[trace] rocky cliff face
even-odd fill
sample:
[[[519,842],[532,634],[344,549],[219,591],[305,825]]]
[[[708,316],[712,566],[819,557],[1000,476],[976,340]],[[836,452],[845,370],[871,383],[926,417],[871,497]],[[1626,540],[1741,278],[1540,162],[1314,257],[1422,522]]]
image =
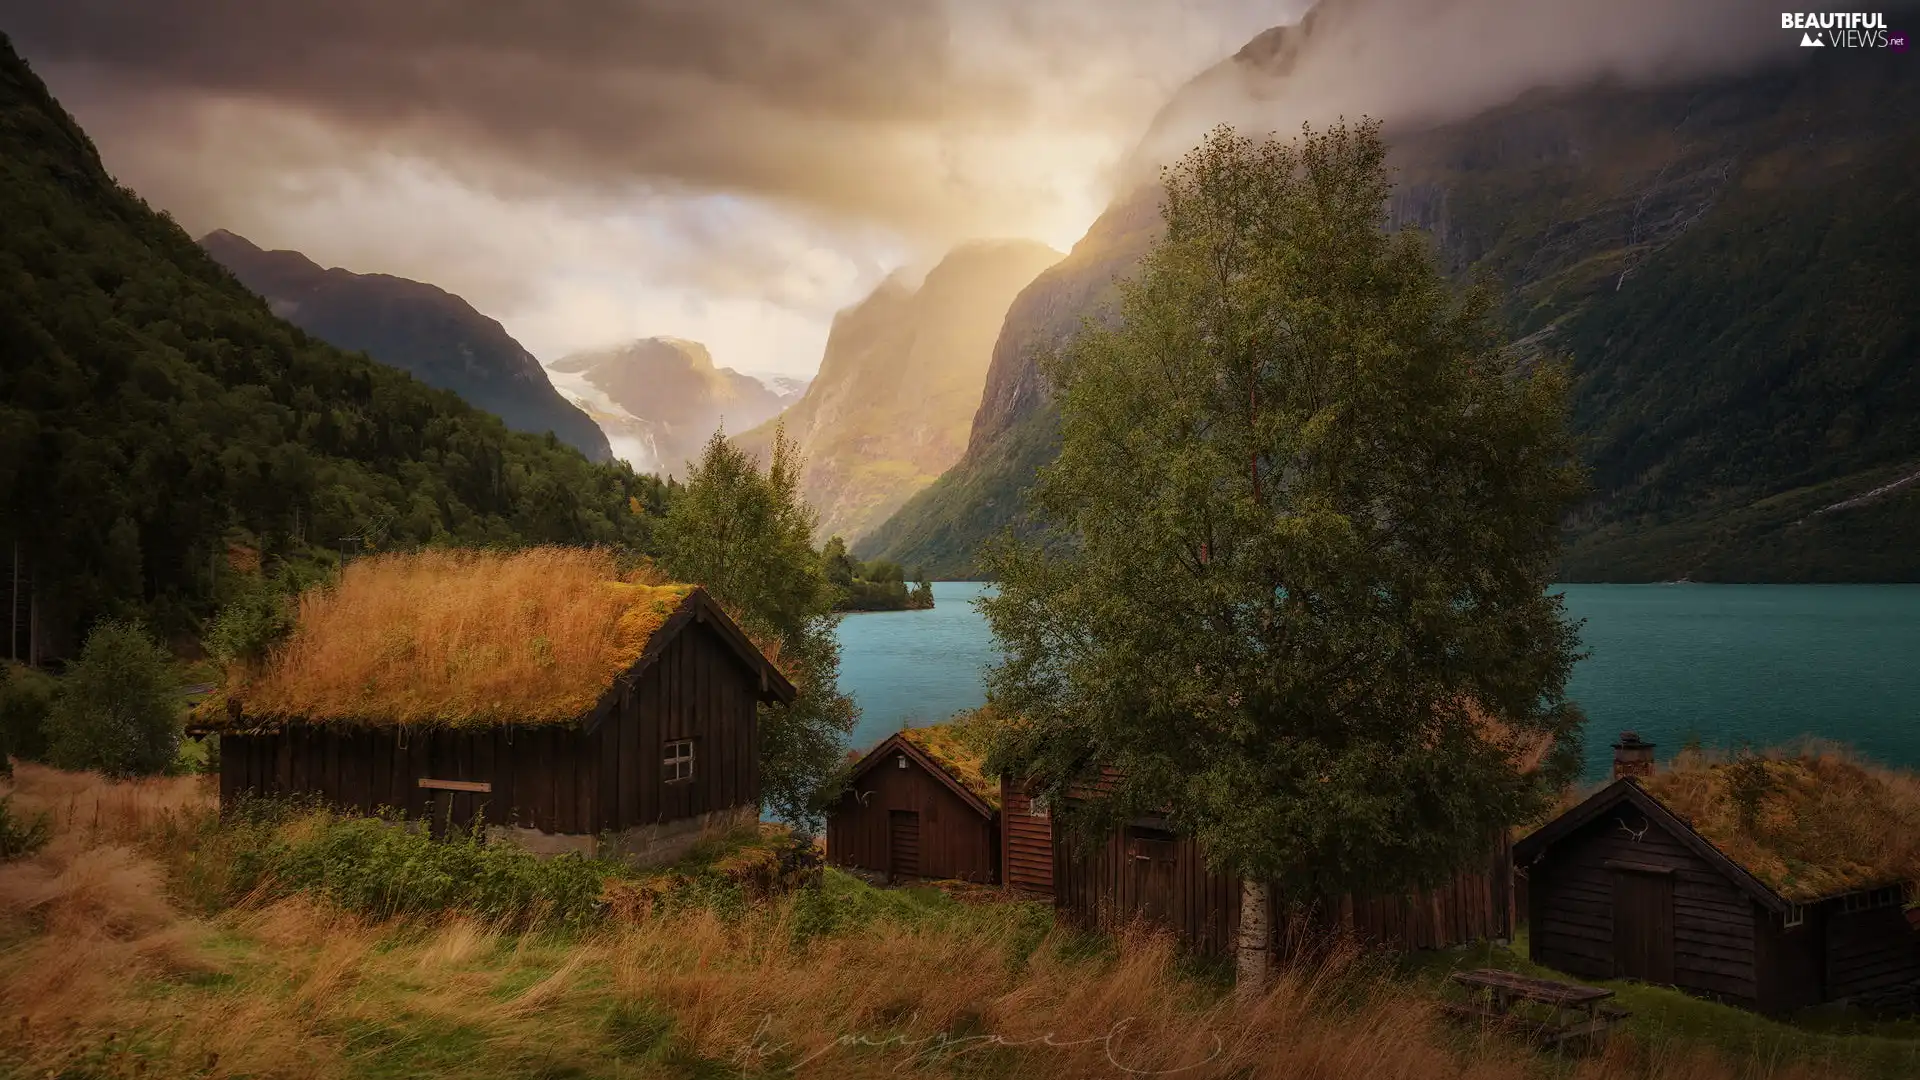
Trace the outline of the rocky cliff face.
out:
[[[1573,579],[1904,580],[1920,577],[1920,555],[1901,556],[1893,537],[1920,520],[1920,495],[1908,487],[1839,515],[1813,511],[1907,474],[1920,459],[1920,370],[1910,360],[1920,348],[1920,208],[1906,192],[1920,153],[1920,89],[1895,54],[1836,52],[1745,73],[1656,88],[1595,85],[1572,91],[1533,92],[1465,121],[1388,131],[1397,181],[1387,224],[1429,231],[1444,265],[1462,280],[1484,276],[1503,291],[1508,329],[1522,351],[1570,357],[1575,375],[1574,421],[1593,475],[1593,497],[1570,524],[1567,575]],[[965,459],[870,536],[859,553],[924,564],[944,575],[970,575],[979,540],[1021,517],[1019,491],[1054,453],[1051,412],[1034,361],[1094,311],[1155,237],[1152,189],[1119,201],[1062,264],[1037,279],[1010,307]],[[1309,34],[1268,34],[1197,83],[1234,78],[1236,66],[1290,62]]]
[[[818,374],[802,398],[779,418],[804,455],[803,491],[820,518],[820,533],[856,539],[953,464],[965,448],[993,353],[993,344],[1015,295],[1061,255],[1043,245],[1022,241],[967,243],[947,255],[916,288],[892,278],[835,320]],[[763,455],[773,435],[771,423],[742,437],[741,444]]]
[[[536,359],[506,332],[500,323],[479,313],[461,298],[429,284],[381,274],[358,274],[339,268],[324,269],[297,251],[262,249],[234,233],[219,229],[203,238],[199,244],[253,292],[265,298],[276,314],[334,347],[366,353],[375,360],[406,371],[430,385],[455,392],[471,404],[499,416],[514,431],[550,432],[596,461],[610,458],[608,439],[590,418],[556,391]]]
[[[616,447],[637,469],[681,477],[717,428],[744,432],[774,415],[781,409],[782,398],[758,379],[716,365],[704,344],[670,337],[651,337],[612,348],[575,352],[549,365],[555,383],[594,413],[613,438]]]

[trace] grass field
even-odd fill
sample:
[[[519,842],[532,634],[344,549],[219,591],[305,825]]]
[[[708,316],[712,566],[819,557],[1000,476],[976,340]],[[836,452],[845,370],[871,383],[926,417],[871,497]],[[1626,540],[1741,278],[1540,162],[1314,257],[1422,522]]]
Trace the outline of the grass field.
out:
[[[1373,1080],[1444,1078],[1712,1080],[1914,1076],[1920,1038],[1909,1024],[1850,1031],[1839,1018],[1792,1027],[1654,989],[1622,987],[1631,1026],[1598,1057],[1564,1060],[1440,1021],[1435,1008],[1448,966],[1526,965],[1506,950],[1426,955],[1399,963],[1341,946],[1284,973],[1262,999],[1237,1003],[1217,967],[1182,960],[1164,939],[1138,933],[1107,937],[1059,930],[1045,904],[953,896],[936,889],[878,890],[830,870],[819,887],[757,900],[698,867],[621,882],[613,892],[653,891],[663,902],[583,919],[569,900],[578,873],[505,861],[481,867],[493,891],[431,893],[440,856],[404,841],[368,841],[370,826],[311,812],[225,825],[214,818],[203,780],[182,778],[118,785],[23,765],[12,783],[14,813],[50,815],[54,838],[41,852],[0,866],[0,1077],[898,1077],[1017,1078],[1155,1075]]]

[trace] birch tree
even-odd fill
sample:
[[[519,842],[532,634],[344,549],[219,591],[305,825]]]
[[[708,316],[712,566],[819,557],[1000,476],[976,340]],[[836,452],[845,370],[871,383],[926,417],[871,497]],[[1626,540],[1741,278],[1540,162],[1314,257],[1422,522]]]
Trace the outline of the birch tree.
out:
[[[988,680],[995,707],[1024,721],[995,758],[1031,774],[1054,800],[1105,765],[1122,776],[1110,795],[1083,804],[1073,822],[1089,836],[1151,813],[1198,839],[1213,867],[1244,878],[1241,975],[1253,987],[1265,976],[1269,888],[1289,903],[1437,883],[1483,854],[1488,835],[1541,809],[1556,775],[1515,766],[1519,740],[1577,748],[1579,715],[1563,699],[1578,634],[1550,588],[1561,521],[1582,484],[1566,425],[1567,374],[1555,363],[1519,365],[1505,355],[1487,291],[1452,287],[1420,233],[1383,231],[1390,186],[1377,122],[1259,142],[1222,127],[1164,176],[1165,236],[1121,290],[1117,318],[1094,323],[1044,366],[1061,415],[1062,451],[1028,495],[1039,531],[1024,541],[1003,537],[986,557],[1000,590],[981,604],[1005,655]]]

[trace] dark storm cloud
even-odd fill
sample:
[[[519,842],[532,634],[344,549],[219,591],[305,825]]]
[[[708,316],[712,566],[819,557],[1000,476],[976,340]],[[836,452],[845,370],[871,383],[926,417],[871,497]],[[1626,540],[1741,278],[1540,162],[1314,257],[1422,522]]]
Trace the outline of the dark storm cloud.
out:
[[[431,152],[468,151],[582,179],[639,175],[672,177],[688,185],[787,196],[824,205],[888,206],[905,213],[916,180],[876,171],[916,130],[966,116],[986,117],[1019,110],[1023,93],[1013,78],[958,63],[936,0],[331,0],[5,0],[0,6],[6,28],[36,64],[78,65],[129,97],[242,99],[304,112],[357,134],[418,140]]]

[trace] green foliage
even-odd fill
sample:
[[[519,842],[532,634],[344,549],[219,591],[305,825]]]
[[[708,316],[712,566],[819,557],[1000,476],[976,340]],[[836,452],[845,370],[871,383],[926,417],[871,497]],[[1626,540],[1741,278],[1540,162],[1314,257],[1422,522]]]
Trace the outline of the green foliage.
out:
[[[762,803],[777,816],[800,827],[816,828],[841,762],[845,738],[858,716],[851,699],[837,690],[839,651],[833,609],[836,593],[819,553],[811,546],[812,517],[798,492],[798,458],[782,430],[774,431],[768,469],[760,472],[753,459],[716,432],[674,497],[660,529],[661,564],[675,579],[704,585],[757,641],[778,645],[777,661],[799,690],[790,707],[762,707]]]
[[[24,665],[0,663],[0,761],[8,755],[29,761],[44,761],[47,753],[47,723],[59,688],[58,680],[50,674]]]
[[[45,814],[39,814],[30,819],[24,819],[15,812],[10,797],[0,797],[0,862],[33,854],[46,845],[51,836],[51,822]]]
[[[250,819],[233,823],[235,860],[227,885],[230,901],[251,895],[307,891],[346,909],[378,918],[431,914],[460,909],[506,925],[584,925],[598,917],[598,903],[605,879],[630,873],[621,864],[567,855],[544,859],[510,844],[484,844],[477,831],[449,840],[435,840],[422,829],[388,820],[316,813],[297,830],[276,827],[289,818],[288,808],[263,805],[252,808]]]
[[[1403,184],[1392,208],[1397,220],[1432,231],[1455,278],[1491,275],[1505,290],[1500,319],[1523,353],[1546,348],[1572,358],[1572,426],[1593,477],[1590,500],[1570,513],[1560,578],[1572,581],[1920,581],[1920,483],[1853,506],[1821,512],[1920,471],[1920,367],[1911,362],[1920,328],[1920,204],[1910,193],[1920,143],[1920,85],[1897,63],[1802,63],[1655,87],[1600,85],[1526,97],[1471,119],[1397,135],[1394,156]],[[1057,420],[1041,395],[1028,395],[1025,408],[975,440],[966,458],[857,545],[861,555],[925,560],[940,577],[976,576],[981,542],[1022,517],[1029,478],[1057,453],[1046,432]],[[1089,314],[1108,268],[1089,265],[1075,287],[1057,282],[1052,307]],[[1050,327],[1019,325],[1010,313],[1007,331],[1025,356],[1043,353]],[[1008,386],[1038,384],[1029,371],[1000,375]]]
[[[925,580],[924,573],[917,574],[915,585],[908,586],[906,572],[898,563],[886,560],[863,562],[849,554],[843,537],[833,536],[822,550],[822,563],[828,579],[841,593],[834,606],[837,611],[869,611],[927,609],[933,608],[931,583]]]
[[[202,642],[210,655],[223,664],[254,664],[265,660],[272,649],[286,639],[294,627],[298,596],[306,589],[324,582],[330,576],[326,570],[312,563],[281,561],[272,574],[241,574],[229,589]]]
[[[1544,740],[1562,748],[1578,738],[1578,716],[1562,699],[1578,638],[1550,585],[1560,518],[1580,488],[1565,424],[1565,374],[1553,364],[1518,365],[1503,348],[1485,291],[1454,293],[1419,235],[1381,229],[1388,185],[1377,124],[1259,143],[1219,130],[1166,176],[1166,236],[1123,290],[1119,327],[1089,327],[1047,366],[1062,415],[1062,451],[1031,493],[1049,532],[1033,541],[1006,540],[989,557],[1002,588],[981,603],[1006,657],[990,674],[990,699],[1002,714],[1024,720],[1025,763],[1053,796],[1102,765],[1122,769],[1124,780],[1086,815],[1096,824],[1164,808],[1221,865],[1307,898],[1436,882],[1483,853],[1486,837],[1541,810],[1552,778],[1517,764],[1520,748]],[[1489,729],[1469,703],[1503,723]]]
[[[72,770],[94,770],[114,778],[157,775],[166,772],[177,756],[181,734],[182,708],[171,657],[139,624],[105,619],[89,632],[79,660],[66,671],[49,720],[49,761],[57,767]]]
[[[101,615],[145,614],[162,633],[194,630],[211,608],[214,570],[232,528],[256,534],[267,559],[303,550],[548,542],[648,548],[651,521],[663,508],[665,487],[619,463],[596,465],[552,438],[510,433],[499,420],[385,365],[329,347],[283,322],[171,222],[112,181],[86,137],[6,42],[0,42],[0,258],[0,506],[6,540],[18,540],[32,567],[49,626],[86,627]]]

